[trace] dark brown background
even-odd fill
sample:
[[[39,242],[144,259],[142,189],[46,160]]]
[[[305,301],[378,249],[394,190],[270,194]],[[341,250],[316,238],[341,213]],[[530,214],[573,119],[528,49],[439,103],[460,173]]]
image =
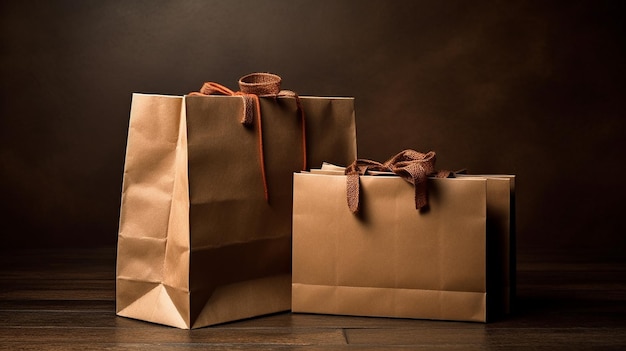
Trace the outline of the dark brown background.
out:
[[[113,246],[116,241],[122,176],[131,92],[182,94],[198,89],[204,81],[216,81],[235,89],[238,77],[254,71],[270,71],[283,76],[283,87],[305,95],[356,96],[359,156],[382,160],[405,148],[438,152],[438,168],[467,168],[473,173],[509,173],[518,175],[518,249],[523,253],[569,251],[620,255],[626,243],[623,204],[625,199],[624,172],[625,127],[624,112],[625,72],[624,1],[337,1],[333,0],[295,1],[18,1],[0,1],[1,98],[0,107],[1,217],[2,247],[45,246]]]

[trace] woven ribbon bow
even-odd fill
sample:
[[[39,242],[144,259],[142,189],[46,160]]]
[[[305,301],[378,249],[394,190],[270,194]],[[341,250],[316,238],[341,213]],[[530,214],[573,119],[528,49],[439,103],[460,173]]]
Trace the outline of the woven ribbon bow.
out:
[[[303,164],[302,169],[306,171],[307,163],[305,118],[303,109],[298,95],[292,91],[280,89],[281,78],[277,75],[269,73],[254,73],[241,77],[239,80],[240,91],[236,92],[220,84],[212,82],[205,82],[199,92],[193,92],[188,95],[193,96],[219,95],[236,96],[241,96],[244,106],[243,111],[243,115],[240,122],[247,127],[253,127],[255,114],[258,133],[258,147],[261,171],[264,189],[265,199],[269,202],[269,193],[267,184],[263,146],[263,142],[260,101],[258,97],[291,97],[295,98],[298,112],[301,120],[302,130],[302,146]]]
[[[364,159],[358,159],[345,169],[345,173],[347,176],[347,200],[349,208],[353,213],[357,213],[359,209],[360,185],[360,175],[364,175],[368,170],[393,172],[414,185],[415,191],[415,205],[418,210],[424,207],[428,204],[427,186],[427,178],[433,175],[440,178],[444,178],[450,176],[451,172],[447,171],[443,171],[435,172],[434,166],[436,158],[435,152],[431,151],[425,154],[412,150],[404,150],[382,164],[376,161]]]

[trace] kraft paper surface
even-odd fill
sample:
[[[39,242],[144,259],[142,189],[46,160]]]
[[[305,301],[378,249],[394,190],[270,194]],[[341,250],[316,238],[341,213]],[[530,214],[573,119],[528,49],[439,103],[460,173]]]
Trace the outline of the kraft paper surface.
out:
[[[457,178],[429,179],[429,208],[418,212],[414,205],[414,191],[411,184],[394,175],[361,176],[361,211],[357,214],[350,213],[346,199],[346,177],[333,168],[321,170],[294,174],[292,310],[296,312],[472,321],[485,322],[489,316],[508,309],[510,289],[510,251],[512,177],[477,176]]]
[[[263,143],[270,202],[265,200],[260,168],[257,126],[245,127],[239,122],[243,107],[240,97],[220,96],[188,97],[142,94],[134,94],[131,108],[118,241],[116,309],[117,315],[188,329],[287,310],[290,306],[292,174],[302,168],[301,127],[294,98],[261,98]],[[326,159],[344,165],[357,157],[353,98],[300,97],[306,118],[307,142],[307,157],[309,164],[320,164]]]

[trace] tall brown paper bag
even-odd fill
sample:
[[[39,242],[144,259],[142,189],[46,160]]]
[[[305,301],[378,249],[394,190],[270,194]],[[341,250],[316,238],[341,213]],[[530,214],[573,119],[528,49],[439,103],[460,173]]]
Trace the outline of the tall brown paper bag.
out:
[[[396,175],[365,175],[360,177],[360,212],[356,214],[350,211],[346,202],[347,180],[343,172],[297,173],[294,178],[292,312],[486,322],[502,316],[510,311],[513,284],[514,176],[459,176],[455,178],[429,178],[427,182],[428,192],[428,208],[418,211],[415,207],[415,193],[412,185]]]
[[[116,286],[116,311],[118,315],[186,329],[206,326],[290,309],[292,173],[302,168],[302,121],[298,116],[298,103],[293,97],[262,97],[258,99],[262,118],[262,156],[259,152],[258,122],[251,127],[242,126],[239,119],[245,111],[245,104],[241,96],[176,96],[133,94],[123,186],[118,243]],[[344,163],[356,158],[354,103],[352,98],[299,97],[299,102],[304,111],[306,127],[307,161],[314,164],[328,158]],[[265,166],[268,201],[264,195],[264,185],[260,164],[263,160]]]

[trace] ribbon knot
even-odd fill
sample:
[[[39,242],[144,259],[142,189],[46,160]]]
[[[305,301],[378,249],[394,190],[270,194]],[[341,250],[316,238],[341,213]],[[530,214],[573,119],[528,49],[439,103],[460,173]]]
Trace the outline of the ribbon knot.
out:
[[[428,177],[434,174],[438,177],[443,178],[450,176],[450,171],[440,171],[435,174],[435,170],[434,166],[436,158],[435,152],[422,153],[409,149],[399,153],[383,163],[365,159],[358,159],[345,169],[345,173],[347,176],[347,200],[349,208],[353,213],[359,212],[360,184],[360,176],[365,174],[370,170],[388,172],[393,172],[415,186],[415,206],[418,210],[423,208],[428,204],[427,183]]]
[[[212,82],[208,82],[204,83],[199,92],[193,92],[188,95],[193,96],[219,95],[236,96],[241,96],[243,103],[243,113],[240,123],[247,127],[251,127],[254,124],[255,114],[258,133],[258,149],[265,199],[269,202],[269,192],[267,184],[263,146],[262,124],[260,102],[259,97],[291,97],[295,99],[298,113],[301,119],[302,131],[302,146],[303,164],[302,169],[306,170],[307,165],[306,134],[305,118],[303,109],[298,95],[292,91],[280,89],[281,77],[277,75],[269,73],[254,73],[243,76],[239,80],[240,91],[234,91],[220,84]]]

